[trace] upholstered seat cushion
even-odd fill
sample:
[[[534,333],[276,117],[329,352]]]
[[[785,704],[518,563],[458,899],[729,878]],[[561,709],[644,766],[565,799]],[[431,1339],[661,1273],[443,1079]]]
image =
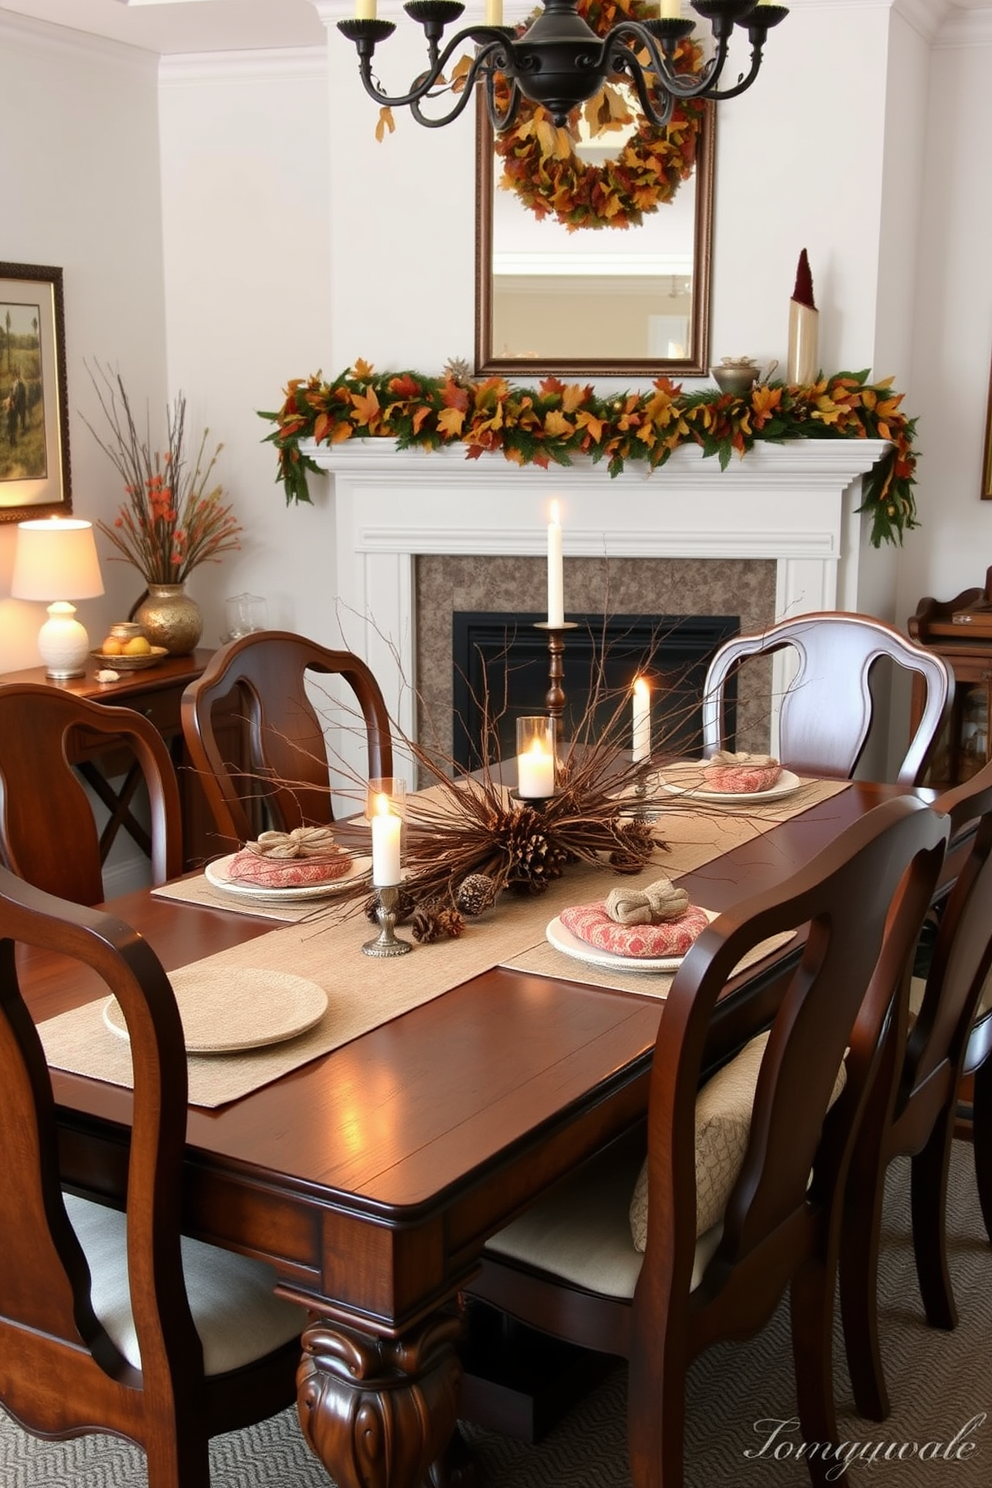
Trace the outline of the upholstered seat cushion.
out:
[[[648,1183],[643,1133],[636,1132],[616,1143],[549,1192],[547,1196],[490,1239],[487,1249],[603,1295],[632,1298],[643,1257],[647,1233]],[[690,1290],[698,1286],[723,1234],[723,1214],[746,1153],[757,1077],[769,1035],[767,1031],[753,1039],[703,1086],[697,1097],[695,1131],[697,1200],[696,1247]],[[842,1064],[832,1093],[831,1104],[843,1089],[847,1072]]]
[[[203,1346],[205,1374],[212,1375],[234,1370],[262,1357],[301,1334],[307,1322],[307,1311],[274,1295],[275,1273],[266,1264],[184,1236],[181,1242],[185,1278],[192,1315]],[[123,1213],[66,1193],[66,1209],[90,1267],[92,1308],[126,1360],[138,1369],[141,1365],[130,1302],[126,1253],[126,1221]]]
[[[634,1248],[629,1219],[630,1195],[644,1156],[644,1134],[639,1130],[611,1146],[549,1192],[547,1196],[490,1239],[487,1250],[559,1277],[599,1295],[632,1298],[644,1257]],[[723,1232],[719,1224],[697,1244],[692,1286],[697,1286]]]

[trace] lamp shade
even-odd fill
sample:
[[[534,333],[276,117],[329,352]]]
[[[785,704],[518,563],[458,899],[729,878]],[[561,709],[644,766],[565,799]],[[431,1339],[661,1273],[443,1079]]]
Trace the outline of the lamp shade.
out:
[[[11,596],[19,599],[44,601],[86,599],[102,595],[104,591],[92,524],[84,520],[67,518],[51,518],[18,523],[11,591]]]
[[[49,678],[60,681],[84,675],[89,643],[85,628],[76,618],[72,600],[91,598],[104,594],[104,588],[91,523],[78,519],[53,518],[18,523],[11,591],[13,598],[48,602],[48,619],[39,632],[38,647]]]

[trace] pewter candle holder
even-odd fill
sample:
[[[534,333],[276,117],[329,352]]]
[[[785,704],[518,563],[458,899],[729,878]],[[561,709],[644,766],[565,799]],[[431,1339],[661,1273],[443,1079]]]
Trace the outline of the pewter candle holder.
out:
[[[651,800],[648,790],[647,780],[646,776],[641,776],[632,784],[631,793],[635,803],[630,810],[630,815],[639,820],[650,823],[659,820],[662,812],[658,806],[650,804]]]
[[[378,903],[375,917],[381,926],[378,938],[364,943],[361,948],[364,954],[375,957],[393,957],[409,953],[413,948],[412,943],[395,936],[396,908],[399,891],[399,885],[377,886]]]

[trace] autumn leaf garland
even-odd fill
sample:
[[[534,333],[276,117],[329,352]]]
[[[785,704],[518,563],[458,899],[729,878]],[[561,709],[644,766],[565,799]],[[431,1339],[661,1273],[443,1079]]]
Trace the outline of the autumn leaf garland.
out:
[[[795,439],[869,438],[888,441],[890,448],[864,478],[862,507],[872,518],[871,542],[901,543],[905,532],[918,526],[914,496],[916,422],[901,411],[903,395],[892,390],[892,378],[870,383],[867,372],[840,372],[808,386],[758,384],[743,398],[711,389],[686,394],[668,378],[658,378],[648,391],[599,396],[590,385],[568,384],[549,376],[536,387],[514,386],[496,375],[475,382],[447,373],[433,377],[414,371],[376,373],[372,366],[361,360],[329,384],[319,374],[289,382],[281,409],[258,415],[276,426],[266,437],[278,450],[278,474],[288,502],[309,503],[308,473],[320,469],[301,447],[303,440],[332,444],[356,437],[390,437],[401,450],[416,446],[428,451],[462,443],[469,459],[497,450],[516,465],[569,465],[576,454],[607,462],[611,476],[618,475],[629,461],[646,462],[652,470],[660,469],[679,446],[693,443],[726,468],[733,455],[744,456],[758,442],[779,443]]]

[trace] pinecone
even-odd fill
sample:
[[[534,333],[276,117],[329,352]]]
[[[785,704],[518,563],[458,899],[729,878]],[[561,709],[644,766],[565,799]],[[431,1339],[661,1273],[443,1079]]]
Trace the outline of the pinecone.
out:
[[[413,916],[411,929],[415,940],[422,944],[431,944],[442,938],[457,938],[464,930],[464,920],[457,909],[440,901],[433,901],[417,910]]]
[[[648,822],[636,818],[621,822],[615,829],[615,846],[609,856],[609,863],[618,873],[635,873],[641,870],[650,859],[654,845],[651,827]]]
[[[451,357],[444,365],[444,373],[457,385],[463,385],[471,379],[471,369],[469,363],[463,358]]]
[[[561,876],[569,855],[548,836],[542,814],[527,806],[520,806],[505,815],[499,835],[508,866],[507,883],[514,891],[535,894],[544,892],[552,881]]]
[[[475,873],[467,876],[458,887],[455,896],[455,905],[462,914],[469,917],[478,916],[491,907],[495,900],[497,892],[497,884],[491,876],[481,873]]]
[[[396,924],[404,924],[410,919],[415,907],[415,902],[412,896],[405,890],[401,888],[398,894],[394,911]],[[378,924],[377,911],[379,903],[379,896],[374,892],[365,902],[363,909],[368,920],[374,924]]]

